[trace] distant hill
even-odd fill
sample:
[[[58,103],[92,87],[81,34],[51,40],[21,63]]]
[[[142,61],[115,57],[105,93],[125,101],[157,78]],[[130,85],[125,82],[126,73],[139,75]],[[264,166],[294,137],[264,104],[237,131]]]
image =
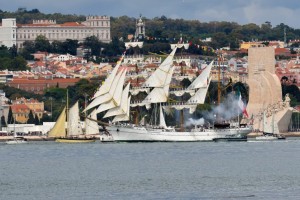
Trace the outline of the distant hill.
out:
[[[152,19],[142,18],[146,23],[146,39],[161,42],[172,42],[173,39],[178,40],[181,34],[184,41],[190,41],[198,44],[200,39],[204,39],[208,37],[212,37],[211,47],[218,48],[226,46],[230,46],[232,48],[238,48],[240,41],[246,41],[259,40],[263,41],[268,40],[284,40],[284,28],[286,31],[286,37],[287,41],[300,38],[300,29],[294,29],[282,23],[273,27],[269,21],[259,25],[252,23],[244,25],[240,25],[234,22],[217,21],[211,22],[201,22],[197,20],[174,19],[170,19],[164,16],[156,17]],[[85,20],[85,16],[81,15],[67,15],[59,13],[47,14],[42,13],[37,9],[33,9],[29,11],[25,9],[21,9],[15,12],[9,12],[0,10],[0,19],[5,18],[16,18],[18,23],[24,24],[31,23],[33,19],[49,19],[56,20],[57,23],[61,23],[73,21],[81,22]],[[125,16],[117,17],[111,16],[111,29],[112,37],[126,40],[128,34],[135,34],[135,25],[137,18]]]

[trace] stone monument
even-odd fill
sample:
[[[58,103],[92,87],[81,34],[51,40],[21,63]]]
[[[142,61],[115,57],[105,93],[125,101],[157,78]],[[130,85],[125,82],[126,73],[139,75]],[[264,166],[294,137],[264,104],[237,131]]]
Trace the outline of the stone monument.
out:
[[[249,99],[247,107],[247,110],[251,119],[253,122],[253,127],[254,131],[264,131],[263,119],[263,115],[266,115],[265,119],[269,122],[264,122],[264,123],[273,124],[280,133],[287,132],[291,117],[292,113],[292,109],[289,104],[290,100],[288,94],[283,101],[282,98],[282,91],[281,84],[279,79],[275,73],[275,51],[273,47],[258,46],[256,47],[252,47],[248,49],[248,80],[247,82],[249,86]]]

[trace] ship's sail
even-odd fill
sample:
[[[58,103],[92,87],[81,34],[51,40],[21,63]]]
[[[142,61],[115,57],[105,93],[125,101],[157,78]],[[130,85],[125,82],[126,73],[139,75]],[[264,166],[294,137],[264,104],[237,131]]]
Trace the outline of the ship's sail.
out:
[[[122,93],[123,87],[125,81],[125,77],[127,70],[123,70],[125,71],[120,72],[121,76],[119,79],[118,84],[117,82],[116,88],[113,94],[111,99],[107,102],[101,104],[97,109],[97,113],[98,113],[114,108],[119,106],[121,102]]]
[[[160,127],[167,128],[167,127],[164,116],[162,109],[162,106],[160,106],[160,125],[159,123]]]
[[[82,135],[83,133],[82,128],[80,122],[79,110],[79,106],[78,101],[70,108],[69,112],[68,117],[69,118],[67,122],[67,136],[75,136]]]
[[[90,109],[100,105],[109,101],[113,98],[114,93],[118,85],[119,79],[121,78],[122,72],[119,72],[115,77],[110,88],[109,92],[104,94],[105,95],[101,95],[96,98],[88,105],[84,111],[86,111]]]
[[[88,116],[88,118],[86,118],[85,123],[86,123],[85,125],[86,129],[85,134],[88,135],[99,134],[99,129],[97,121],[96,123],[97,117],[96,109],[94,109]],[[89,118],[93,119],[95,120],[90,120]]]
[[[48,135],[48,137],[55,137],[53,138],[61,137],[65,137],[66,135],[66,126],[65,128],[66,122],[66,108],[64,108],[56,122],[54,126],[50,131]]]
[[[129,121],[130,119],[130,104],[128,104],[127,110],[125,114],[115,116],[115,119],[114,117],[113,122],[125,121]],[[130,102],[131,98],[131,96],[128,97],[128,102]]]
[[[128,108],[128,104],[131,102],[128,102],[128,98],[129,92],[130,84],[129,82],[123,91],[122,94],[121,102],[120,106],[113,108],[107,111],[107,112],[103,118],[111,117],[112,116],[121,115],[126,113]]]
[[[155,103],[166,102],[168,98],[169,94],[169,88],[173,73],[174,67],[171,67],[167,73],[166,72],[166,76],[164,80],[164,84],[159,87],[155,87],[147,96],[143,102],[144,103]]]
[[[172,68],[173,58],[175,53],[177,49],[178,48],[174,48],[172,52],[169,55],[163,62],[154,72],[146,81],[143,85],[143,87],[162,87],[165,85],[165,81],[169,73],[171,66]]]
[[[125,55],[126,54],[123,54],[119,61],[118,60],[117,64],[111,73],[107,78],[104,83],[98,90],[94,95],[93,99],[101,95],[108,93],[112,85],[113,81],[114,80],[121,63]]]
[[[196,89],[204,87],[207,87],[209,84],[209,80],[211,69],[213,64],[213,60],[202,72],[189,86],[187,89]]]

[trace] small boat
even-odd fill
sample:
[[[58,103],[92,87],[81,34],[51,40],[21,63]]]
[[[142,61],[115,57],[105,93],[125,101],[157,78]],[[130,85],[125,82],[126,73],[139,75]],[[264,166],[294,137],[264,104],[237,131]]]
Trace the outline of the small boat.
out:
[[[264,112],[263,115],[263,135],[259,136],[258,135],[255,139],[258,141],[269,141],[278,140],[282,140],[286,139],[284,135],[279,134],[279,131],[277,125],[275,124],[274,115],[272,117],[272,122],[269,126],[266,116],[266,112]]]
[[[15,134],[14,135],[13,139],[9,140],[6,141],[6,144],[27,144],[28,142],[26,138],[18,136]]]
[[[214,138],[213,141],[216,142],[247,142],[247,138],[246,136],[244,137],[238,137],[232,136],[234,137],[230,137]]]

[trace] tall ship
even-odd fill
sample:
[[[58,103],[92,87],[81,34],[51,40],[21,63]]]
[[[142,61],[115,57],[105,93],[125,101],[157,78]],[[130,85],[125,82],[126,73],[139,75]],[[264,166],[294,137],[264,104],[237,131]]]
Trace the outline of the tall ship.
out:
[[[97,131],[94,130],[98,130],[98,125],[93,121],[88,118],[86,118],[85,125],[86,127],[84,132],[84,130],[81,124],[80,118],[80,114],[78,100],[69,110],[68,105],[68,95],[67,97],[67,105],[63,110],[55,123],[53,128],[49,131],[48,136],[50,138],[54,138],[56,142],[67,143],[80,143],[95,142],[95,136],[97,135]],[[95,112],[93,112],[89,115],[94,115]],[[96,129],[93,127],[97,126],[97,128]]]
[[[176,109],[182,111],[187,108],[191,114],[196,110],[197,105],[204,103],[207,91],[211,81],[210,73],[213,63],[212,61],[193,82],[186,89],[171,91],[170,86],[174,70],[173,59],[177,49],[184,47],[189,44],[177,44],[172,46],[172,51],[140,88],[130,88],[129,84],[123,89],[126,70],[122,70],[118,71],[122,58],[104,83],[95,94],[93,101],[88,105],[87,110],[97,107],[97,112],[107,111],[103,118],[114,117],[106,128],[114,141],[119,142],[184,142],[207,141],[211,141],[216,138],[233,137],[244,137],[253,130],[250,126],[237,123],[233,125],[229,123],[215,124],[206,126],[202,125],[193,127],[185,130],[167,126],[164,115],[163,110]],[[153,117],[157,123],[147,124],[128,123],[131,117],[131,110],[135,107],[139,107],[154,108],[151,110],[157,110],[157,114]],[[174,103],[168,102],[169,95],[174,94],[177,96],[181,96],[186,93],[190,93],[190,97],[187,101]],[[139,93],[141,91],[146,92],[147,96],[142,101],[136,102],[130,102],[131,95]]]

